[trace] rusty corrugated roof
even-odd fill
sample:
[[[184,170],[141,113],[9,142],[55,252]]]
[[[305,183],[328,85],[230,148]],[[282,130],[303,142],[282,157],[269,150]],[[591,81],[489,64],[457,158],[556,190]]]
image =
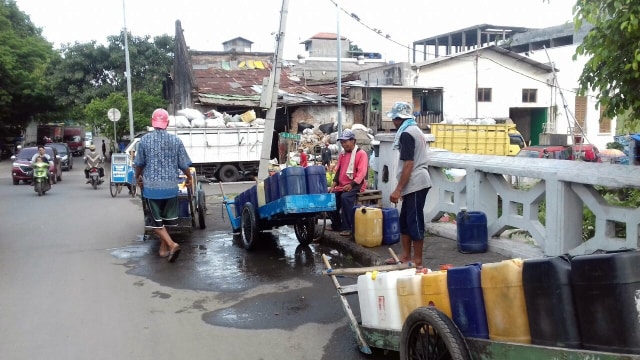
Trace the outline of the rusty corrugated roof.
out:
[[[272,65],[265,61],[255,60],[246,61],[222,61],[212,64],[199,64],[193,66],[193,73],[197,86],[198,95],[202,101],[209,102],[220,100],[235,102],[259,101],[264,78],[269,78]],[[337,87],[335,82],[305,85],[303,81],[287,68],[281,72],[280,87],[280,94],[284,103],[321,103],[334,102],[337,98]]]

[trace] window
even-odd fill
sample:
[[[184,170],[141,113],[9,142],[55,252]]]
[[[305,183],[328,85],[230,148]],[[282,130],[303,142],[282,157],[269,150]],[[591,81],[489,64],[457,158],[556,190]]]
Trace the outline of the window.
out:
[[[537,101],[537,89],[523,89],[522,92],[522,102],[525,103],[536,103]]]
[[[586,132],[585,124],[587,108],[587,96],[575,96],[575,119],[577,123],[573,125],[574,129],[573,134],[581,134],[580,128]]]
[[[611,119],[605,116],[603,112],[607,109],[603,106],[600,106],[599,132],[601,134],[610,134],[611,132]]]
[[[491,102],[492,100],[492,89],[490,88],[478,88],[477,97],[477,101],[482,102]]]

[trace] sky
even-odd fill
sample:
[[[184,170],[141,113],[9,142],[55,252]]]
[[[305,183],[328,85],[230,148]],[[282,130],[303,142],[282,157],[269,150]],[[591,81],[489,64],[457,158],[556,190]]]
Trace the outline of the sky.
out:
[[[289,0],[284,34],[284,59],[295,59],[298,54],[304,54],[304,46],[299,44],[320,32],[338,33],[338,23],[340,34],[359,46],[364,51],[381,53],[386,60],[408,61],[411,42],[479,24],[539,28],[563,24],[572,20],[572,10],[575,0],[383,0]],[[108,35],[117,35],[124,27],[134,36],[157,36],[165,34],[175,36],[175,20],[180,20],[187,44],[192,50],[209,51],[223,51],[222,42],[241,36],[253,42],[252,52],[274,52],[276,47],[275,36],[280,24],[280,14],[283,4],[282,0],[58,0],[16,0],[18,7],[30,17],[32,22],[43,30],[43,36],[57,48],[62,44],[95,41],[106,45]],[[360,23],[348,14],[357,14]],[[338,12],[335,2],[344,10]],[[381,29],[380,35],[371,29]]]

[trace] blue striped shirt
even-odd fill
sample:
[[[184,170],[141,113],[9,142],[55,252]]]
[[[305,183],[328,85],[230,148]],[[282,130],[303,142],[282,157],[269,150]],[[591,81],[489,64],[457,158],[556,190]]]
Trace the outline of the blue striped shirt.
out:
[[[178,195],[178,184],[181,182],[179,176],[182,170],[186,170],[191,165],[191,161],[182,142],[178,137],[163,130],[156,130],[143,136],[140,141],[133,165],[139,167],[143,167],[143,197],[151,199],[166,199],[174,197]]]

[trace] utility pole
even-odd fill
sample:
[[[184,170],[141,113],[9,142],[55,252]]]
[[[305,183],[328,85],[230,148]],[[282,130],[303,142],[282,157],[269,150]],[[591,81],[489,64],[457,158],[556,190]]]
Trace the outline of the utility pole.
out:
[[[338,0],[336,0],[337,18],[337,108],[338,137],[342,135],[342,96],[341,69],[341,52],[342,50],[341,45],[340,22],[340,13],[341,9]]]
[[[127,88],[127,92],[129,115],[130,141],[133,141],[134,137],[133,107],[132,102],[131,75],[129,54],[128,43],[128,37],[126,25],[126,17],[125,0],[123,0],[123,9],[124,31],[125,52],[126,68]]]
[[[277,46],[274,62],[275,64],[271,72],[269,82],[269,87],[272,87],[271,96],[271,104],[266,114],[264,135],[258,174],[258,179],[265,179],[268,175],[268,170],[273,138],[273,134],[275,126],[275,121],[282,66],[282,57],[283,53],[287,14],[288,14],[288,0],[283,0],[282,4],[279,31],[276,38]]]

